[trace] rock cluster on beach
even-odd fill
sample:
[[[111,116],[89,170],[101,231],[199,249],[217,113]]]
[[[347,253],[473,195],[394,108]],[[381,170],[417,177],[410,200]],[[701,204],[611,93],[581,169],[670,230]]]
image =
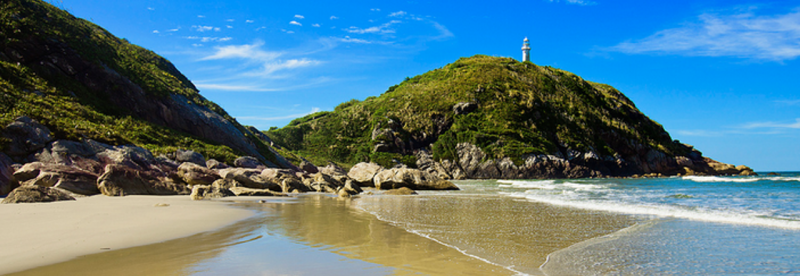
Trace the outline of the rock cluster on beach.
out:
[[[73,200],[77,197],[102,194],[108,196],[145,195],[188,195],[195,199],[205,199],[232,196],[285,196],[292,193],[319,192],[335,194],[342,197],[348,197],[361,193],[363,187],[372,187],[385,190],[401,188],[442,190],[447,189],[458,189],[454,184],[428,172],[409,168],[399,168],[385,169],[374,163],[364,163],[356,165],[348,172],[333,164],[319,168],[308,162],[300,168],[284,169],[266,165],[249,156],[240,157],[230,166],[213,159],[206,160],[201,154],[190,150],[179,150],[171,154],[155,156],[148,150],[134,145],[112,146],[89,139],[82,141],[54,140],[46,127],[24,116],[12,124],[23,129],[14,139],[9,154],[0,153],[0,184],[3,194],[9,194],[2,203],[42,202]],[[18,159],[23,163],[13,163]]]

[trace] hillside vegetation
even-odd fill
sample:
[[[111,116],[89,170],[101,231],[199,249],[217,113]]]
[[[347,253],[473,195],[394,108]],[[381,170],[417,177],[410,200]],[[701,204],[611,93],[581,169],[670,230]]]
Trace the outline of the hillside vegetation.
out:
[[[511,157],[518,165],[528,154],[560,154],[567,156],[568,151],[593,152],[601,156],[625,155],[617,142],[634,142],[670,155],[686,155],[691,149],[671,139],[662,126],[642,114],[629,99],[611,86],[587,81],[576,75],[559,69],[511,59],[478,55],[468,58],[462,58],[441,68],[410,78],[390,88],[378,97],[370,97],[362,101],[352,100],[341,104],[331,112],[319,112],[293,121],[283,128],[270,130],[265,133],[286,150],[305,157],[316,163],[334,161],[346,166],[369,160],[389,167],[396,161],[414,166],[414,150],[429,149],[436,160],[448,159],[457,160],[456,144],[466,142],[476,145],[491,158]],[[459,102],[474,106],[474,111],[455,113],[454,108]]]
[[[27,115],[48,127],[58,139],[78,140],[88,138],[115,145],[136,144],[157,153],[174,152],[177,148],[190,149],[200,152],[207,157],[229,162],[252,148],[263,158],[274,161],[275,157],[265,144],[256,138],[217,105],[201,96],[195,86],[168,61],[153,52],[116,37],[102,28],[88,21],[74,17],[68,13],[40,0],[8,0],[0,2],[0,98],[0,127],[5,126],[18,116]],[[236,143],[202,134],[219,131],[202,130],[203,126],[194,126],[191,118],[177,123],[175,106],[218,113],[220,124],[230,125],[247,137],[247,141]],[[0,144],[0,150],[8,140]]]

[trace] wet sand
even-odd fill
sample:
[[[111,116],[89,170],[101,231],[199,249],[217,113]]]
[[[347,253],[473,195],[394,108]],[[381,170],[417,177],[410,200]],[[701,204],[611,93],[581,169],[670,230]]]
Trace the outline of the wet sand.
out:
[[[94,196],[71,201],[48,203],[4,204],[0,205],[0,216],[3,220],[2,232],[4,237],[0,241],[0,274],[18,271],[44,265],[66,261],[79,256],[149,244],[184,237],[205,231],[213,230],[251,216],[253,212],[238,208],[225,207],[225,203],[191,201],[188,196],[138,196],[116,197]]]
[[[12,275],[309,275],[515,275],[517,271],[529,274],[540,274],[538,267],[549,253],[587,239],[615,231],[633,223],[630,217],[581,211],[519,201],[504,197],[481,197],[432,195],[414,196],[367,196],[352,200],[343,200],[324,195],[305,195],[298,198],[281,199],[260,198],[245,198],[233,206],[257,212],[255,216],[218,230],[160,243],[84,256],[71,261],[37,268]],[[361,209],[380,214],[381,219]],[[262,199],[267,203],[258,203]]]

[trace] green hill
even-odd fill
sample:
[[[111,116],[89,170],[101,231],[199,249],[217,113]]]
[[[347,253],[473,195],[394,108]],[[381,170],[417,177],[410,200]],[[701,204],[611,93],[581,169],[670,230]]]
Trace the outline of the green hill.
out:
[[[236,121],[217,105],[201,96],[195,86],[167,60],[150,51],[119,38],[93,23],[74,17],[68,13],[40,0],[4,0],[0,5],[0,127],[4,127],[19,116],[29,116],[51,129],[56,139],[80,140],[88,138],[114,145],[136,144],[157,153],[173,152],[179,148],[196,150],[206,156],[230,163],[239,155],[252,155],[264,161],[280,163],[265,143]],[[9,141],[3,140],[0,149],[7,147]]]
[[[596,173],[554,176],[580,177],[629,175],[647,173],[683,173],[687,162],[682,165],[675,163],[687,159],[700,165],[705,161],[697,151],[672,139],[661,125],[645,116],[627,97],[611,86],[587,81],[576,75],[559,69],[511,59],[477,55],[405,80],[377,97],[370,97],[362,101],[354,100],[341,104],[331,112],[321,112],[297,119],[283,128],[270,130],[265,133],[287,151],[307,158],[316,163],[334,161],[346,166],[365,161],[373,161],[388,167],[400,162],[416,167],[419,151],[431,152],[433,159],[440,162],[449,160],[468,170],[463,163],[465,143],[477,146],[483,153],[479,161],[511,159],[518,168],[535,156],[550,155],[561,158],[576,166],[583,166]],[[534,173],[509,176],[541,176]]]

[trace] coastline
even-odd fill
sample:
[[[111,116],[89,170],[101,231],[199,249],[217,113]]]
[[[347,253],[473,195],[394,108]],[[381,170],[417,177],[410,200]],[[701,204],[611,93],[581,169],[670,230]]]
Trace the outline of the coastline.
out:
[[[79,198],[75,201],[62,201],[50,203],[0,204],[0,216],[5,222],[3,228],[4,238],[0,240],[0,259],[5,264],[0,267],[0,274],[6,274],[71,260],[81,256],[150,244],[176,239],[220,228],[252,216],[254,212],[243,209],[226,206],[230,203],[210,201],[193,201],[187,196],[140,196],[110,197],[100,195],[91,197]]]

